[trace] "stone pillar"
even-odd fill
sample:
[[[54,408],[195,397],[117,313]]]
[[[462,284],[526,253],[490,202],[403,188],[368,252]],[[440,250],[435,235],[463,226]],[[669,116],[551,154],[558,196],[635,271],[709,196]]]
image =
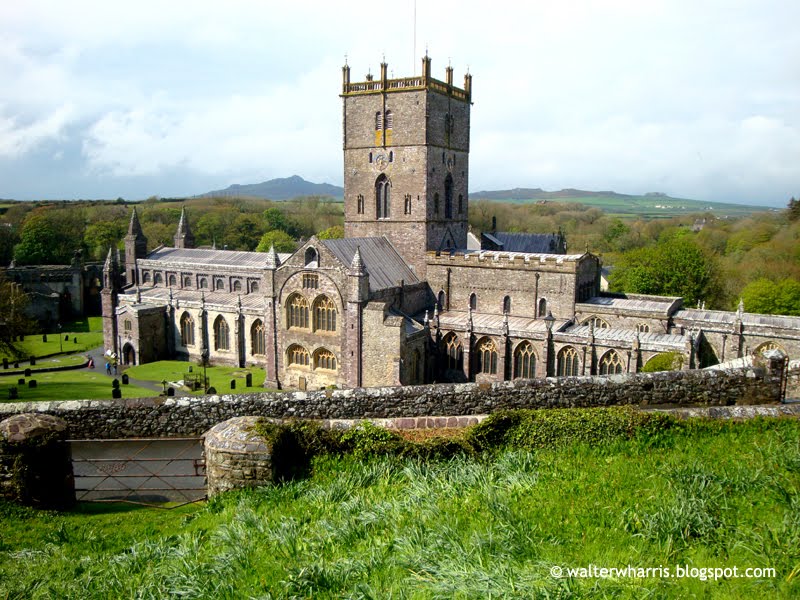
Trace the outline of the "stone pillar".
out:
[[[209,498],[219,493],[230,490],[262,486],[274,481],[272,447],[266,440],[256,433],[255,428],[261,418],[253,416],[233,418],[218,424],[205,434],[204,447],[206,463],[207,493]]]
[[[39,508],[56,509],[69,509],[75,502],[75,492],[70,447],[67,441],[67,425],[65,421],[51,415],[22,413],[13,416],[0,422],[0,497]]]

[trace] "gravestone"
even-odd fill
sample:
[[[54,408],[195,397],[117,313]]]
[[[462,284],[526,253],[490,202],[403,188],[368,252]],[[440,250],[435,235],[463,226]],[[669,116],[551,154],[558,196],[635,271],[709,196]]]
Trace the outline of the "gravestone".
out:
[[[115,389],[119,389],[120,385],[120,381],[119,380],[115,378],[112,382],[112,388]]]
[[[66,336],[65,334],[64,341],[69,341],[69,335],[67,334]]]
[[[217,392],[215,388],[213,387],[209,387],[207,391],[208,394],[216,394]]]
[[[168,387],[167,390],[167,396],[169,397],[173,397],[175,394],[175,389],[172,387]]]
[[[18,381],[18,385],[25,385],[26,380],[24,379],[26,378],[19,378]]]
[[[28,387],[31,388],[36,388],[37,386],[37,381],[33,379],[32,379],[28,381]]]
[[[8,399],[10,400],[14,400],[18,399],[18,388],[15,386],[9,388],[8,393]]]
[[[231,379],[233,380],[230,380],[230,389],[232,390],[236,389],[236,383],[235,379]]]
[[[31,369],[30,368],[26,368],[24,371],[25,378],[26,377],[30,377],[32,373]]]
[[[115,388],[113,389],[112,390],[112,398],[115,399],[120,399],[122,398],[122,394],[120,389],[119,388]]]
[[[4,369],[8,369],[8,360],[7,358],[3,358],[3,367]]]
[[[246,388],[247,387],[252,387],[252,373],[247,373],[245,379]]]
[[[42,341],[43,343],[47,343],[47,334],[43,334],[42,337]]]
[[[29,363],[31,366],[35,366],[36,362],[36,357],[34,356],[30,356],[29,359]]]
[[[122,384],[127,385],[129,384],[129,376],[125,373],[123,373],[121,377]]]
[[[74,337],[73,340],[73,341],[76,345],[78,342],[77,337]]]

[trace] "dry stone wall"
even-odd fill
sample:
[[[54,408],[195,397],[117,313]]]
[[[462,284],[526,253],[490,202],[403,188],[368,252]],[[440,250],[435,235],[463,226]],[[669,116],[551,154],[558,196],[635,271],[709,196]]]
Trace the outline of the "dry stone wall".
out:
[[[278,418],[336,419],[381,418],[396,419],[428,415],[449,416],[488,414],[502,409],[589,407],[618,405],[667,406],[758,404],[777,402],[780,397],[780,379],[761,367],[745,367],[740,369],[629,374],[606,377],[580,377],[519,380],[489,384],[446,384],[381,388],[361,388],[331,391],[228,395],[185,398],[149,398],[112,401],[70,401],[6,404],[0,405],[0,419],[19,413],[48,413],[67,421],[72,439],[89,438],[160,437],[200,435],[222,421],[238,416],[258,416]]]

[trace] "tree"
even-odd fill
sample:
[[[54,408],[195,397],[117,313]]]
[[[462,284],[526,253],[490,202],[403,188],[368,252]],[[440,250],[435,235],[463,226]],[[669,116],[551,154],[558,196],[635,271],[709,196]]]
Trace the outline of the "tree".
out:
[[[76,250],[82,246],[84,223],[79,211],[57,210],[50,209],[46,212],[42,210],[35,211],[25,220],[20,237],[20,243],[15,246],[14,255],[18,264],[69,264]]]
[[[266,231],[277,230],[281,230],[292,236],[297,236],[299,232],[296,224],[284,214],[285,213],[278,208],[272,207],[263,212],[264,224],[264,228]]]
[[[317,236],[318,239],[340,239],[344,238],[344,227],[339,225],[335,225],[328,228],[318,233]]]
[[[790,279],[785,279],[777,283],[765,278],[760,278],[749,283],[742,291],[741,297],[745,308],[748,312],[800,316],[800,282]]]
[[[296,251],[296,244],[290,235],[283,231],[277,229],[264,233],[256,249],[257,252],[268,252],[272,245],[277,252],[287,253]]]
[[[793,196],[789,201],[788,208],[788,220],[793,221],[800,220],[800,200],[796,200]]]
[[[689,235],[678,232],[664,237],[654,246],[636,249],[622,254],[611,275],[611,289],[615,291],[683,297],[687,305],[692,305],[702,300],[713,303],[718,301],[719,287],[716,275],[716,266],[715,259],[704,252]]]
[[[109,247],[116,247],[127,232],[127,226],[125,222],[121,220],[113,221],[99,221],[88,226],[84,235],[84,246],[88,248],[95,259],[104,259]]]
[[[7,280],[4,274],[0,273],[0,329],[4,337],[13,341],[16,336],[28,333],[32,330],[33,323],[28,317],[26,311],[29,304],[29,298],[19,284]]]

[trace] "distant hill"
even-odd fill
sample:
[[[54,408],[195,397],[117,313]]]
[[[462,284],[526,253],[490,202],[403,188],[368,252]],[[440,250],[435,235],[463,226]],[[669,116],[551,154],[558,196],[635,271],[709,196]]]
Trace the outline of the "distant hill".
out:
[[[234,184],[225,189],[208,192],[194,197],[254,197],[275,200],[285,200],[301,196],[328,196],[339,199],[343,198],[343,187],[327,184],[319,184],[307,181],[299,176],[295,175],[287,178],[279,178],[255,184]]]
[[[599,208],[611,215],[630,218],[641,217],[651,218],[670,217],[683,214],[709,212],[714,215],[731,217],[748,215],[758,211],[775,210],[769,207],[726,203],[711,202],[671,197],[661,192],[651,192],[641,195],[622,194],[611,191],[589,191],[570,188],[551,192],[536,188],[516,188],[507,190],[489,191],[470,192],[470,200],[485,200],[518,203],[544,203],[548,202],[571,203],[578,203],[586,206]]]

